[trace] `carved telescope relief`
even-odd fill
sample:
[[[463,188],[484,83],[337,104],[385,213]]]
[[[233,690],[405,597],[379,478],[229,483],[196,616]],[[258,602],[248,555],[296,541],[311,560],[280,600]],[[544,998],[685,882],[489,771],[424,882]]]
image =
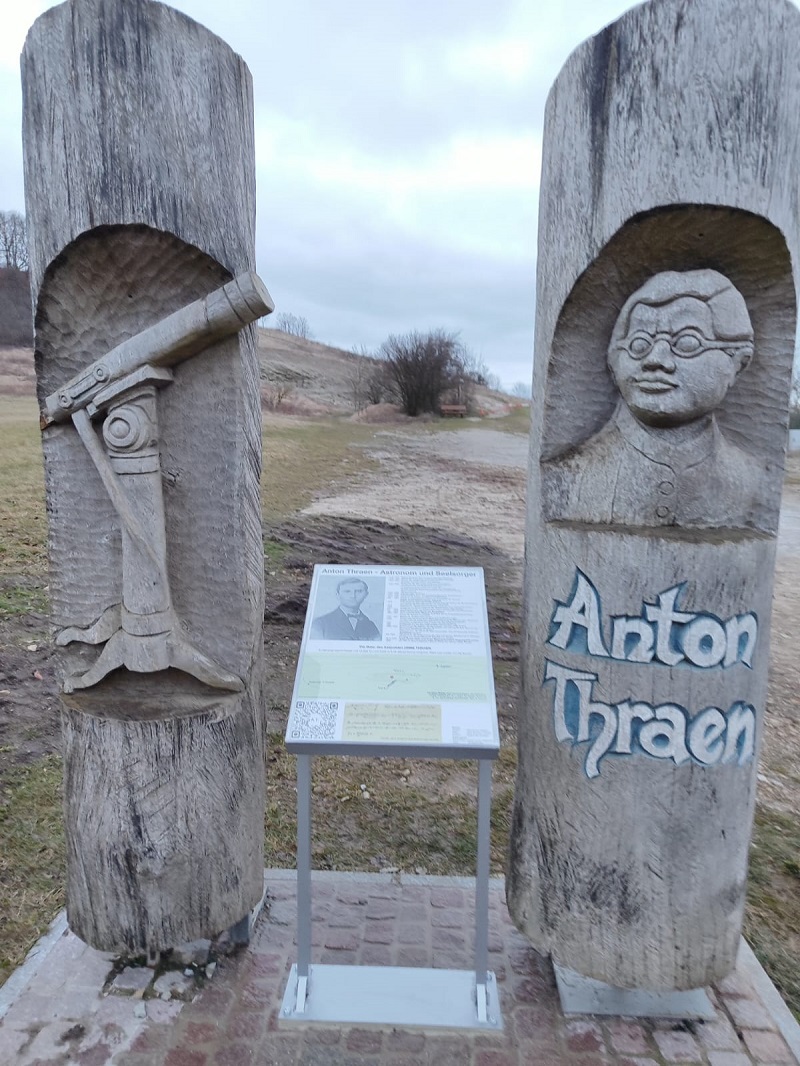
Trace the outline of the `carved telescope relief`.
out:
[[[236,332],[275,309],[265,285],[255,273],[249,272],[239,276],[201,300],[194,301],[122,343],[82,371],[44,401],[42,413],[42,427],[70,418],[75,411],[85,407],[114,383],[145,366],[169,367],[192,357],[213,343]]]
[[[196,355],[214,342],[235,333],[274,309],[268,291],[255,273],[246,273],[125,341],[77,375],[43,402],[42,428],[70,417],[97,471],[119,519],[122,533],[122,603],[110,606],[88,627],[69,626],[60,632],[55,642],[61,646],[77,641],[92,645],[106,643],[98,659],[85,673],[64,679],[65,692],[91,687],[120,666],[142,674],[175,667],[214,688],[241,692],[243,680],[220,666],[181,636],[181,627],[173,607],[167,569],[167,551],[156,393],[174,380],[169,367]],[[92,418],[102,415],[102,445],[93,427]]]

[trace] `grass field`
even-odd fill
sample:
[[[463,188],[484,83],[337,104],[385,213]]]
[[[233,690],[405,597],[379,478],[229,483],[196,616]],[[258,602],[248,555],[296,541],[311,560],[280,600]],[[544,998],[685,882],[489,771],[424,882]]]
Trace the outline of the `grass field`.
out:
[[[44,489],[37,406],[33,400],[0,398],[0,539],[0,575],[40,575],[46,572],[46,525],[44,507]]]
[[[314,862],[316,867],[344,870],[399,868],[438,874],[470,874],[475,868],[475,800],[457,768],[445,763],[423,765],[382,760],[377,768],[362,760],[318,760],[313,783],[315,835]],[[60,807],[61,762],[55,753],[34,763],[16,766],[0,780],[0,984],[17,964],[63,904],[64,843]],[[0,400],[0,628],[0,655],[17,619],[46,607],[46,529],[36,408],[32,400]],[[287,547],[269,536],[269,529],[307,504],[324,486],[356,479],[374,466],[361,447],[383,428],[331,419],[308,420],[269,418],[264,428],[265,464],[262,482],[268,570],[283,567]],[[797,960],[800,953],[800,830],[796,821],[759,809],[755,824],[745,934],[794,1011],[800,1018],[800,980]],[[285,753],[279,733],[270,738],[265,844],[267,865],[294,865],[295,827],[294,758]],[[498,873],[504,866],[516,752],[504,747],[495,774],[495,795],[492,824],[492,867]],[[494,420],[492,428],[522,431],[529,415],[524,409],[505,420]],[[435,429],[463,429],[465,424],[455,419],[435,424]],[[430,427],[392,427],[392,431],[427,432]]]

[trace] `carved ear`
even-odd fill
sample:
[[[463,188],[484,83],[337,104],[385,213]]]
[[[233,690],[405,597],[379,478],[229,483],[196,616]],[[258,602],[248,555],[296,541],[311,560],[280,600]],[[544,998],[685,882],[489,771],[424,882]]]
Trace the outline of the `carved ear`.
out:
[[[753,357],[754,351],[754,344],[745,342],[739,344],[734,348],[730,349],[729,353],[736,363],[736,375],[738,376],[749,364]]]

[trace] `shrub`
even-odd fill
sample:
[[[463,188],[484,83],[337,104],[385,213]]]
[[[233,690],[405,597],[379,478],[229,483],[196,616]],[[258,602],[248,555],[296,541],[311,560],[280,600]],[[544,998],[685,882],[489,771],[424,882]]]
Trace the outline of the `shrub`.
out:
[[[469,378],[466,368],[467,355],[456,334],[437,329],[424,334],[415,331],[404,335],[391,335],[380,348],[379,357],[385,361],[390,378],[404,412],[411,416],[438,411],[446,393],[455,394],[454,402],[467,403],[465,395]]]

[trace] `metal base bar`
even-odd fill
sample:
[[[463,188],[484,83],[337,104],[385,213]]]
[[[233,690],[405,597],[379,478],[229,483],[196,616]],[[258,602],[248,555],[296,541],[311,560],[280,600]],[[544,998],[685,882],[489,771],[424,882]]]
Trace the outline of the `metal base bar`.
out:
[[[313,964],[310,969],[307,993],[302,1011],[297,1009],[299,979],[296,965],[292,967],[284,994],[280,1018],[294,1021],[424,1027],[470,1028],[500,1031],[503,1027],[496,980],[493,973],[488,972],[484,1000],[487,1016],[481,1022],[476,1009],[476,985],[474,972],[469,970],[446,970],[425,968],[323,965]]]
[[[685,1020],[714,1020],[717,1013],[704,989],[670,992],[620,989],[597,980],[585,977],[554,963],[554,968],[562,1009],[565,1015],[592,1014],[658,1018],[671,1018]]]

